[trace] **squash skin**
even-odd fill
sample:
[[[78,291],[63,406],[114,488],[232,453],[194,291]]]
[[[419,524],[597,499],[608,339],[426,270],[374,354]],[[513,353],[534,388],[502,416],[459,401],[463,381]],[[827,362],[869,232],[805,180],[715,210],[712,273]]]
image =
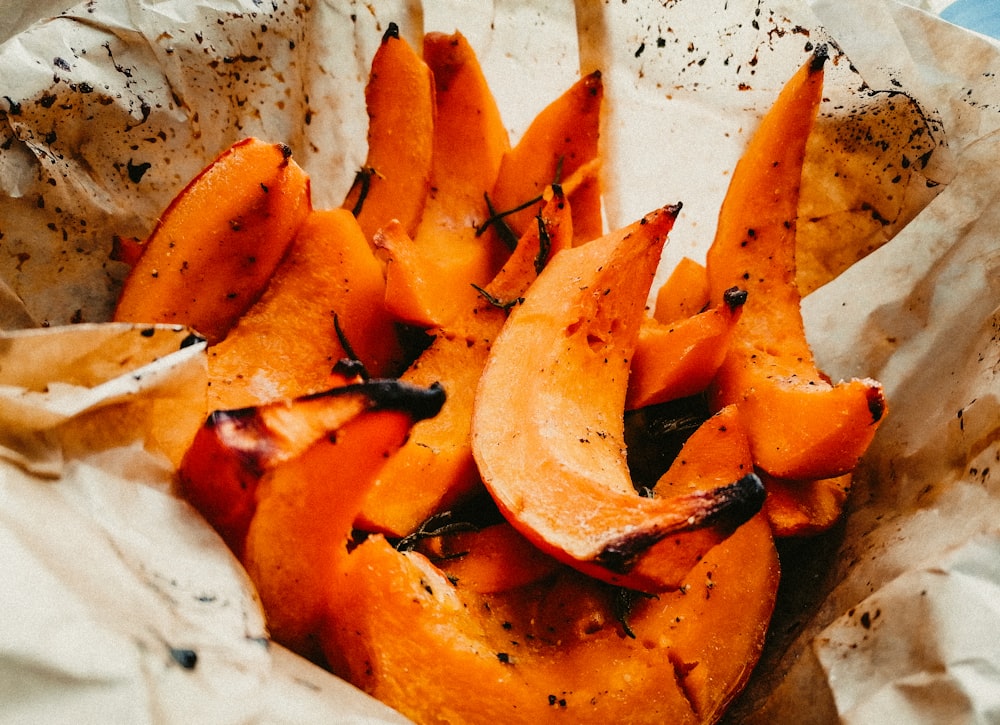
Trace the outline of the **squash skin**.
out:
[[[806,142],[821,99],[825,49],[820,49],[791,78],[753,136],[735,171],[720,213],[717,235],[708,253],[706,266],[712,300],[719,300],[726,289],[738,284],[750,293],[728,353],[709,392],[714,408],[738,402],[758,467],[775,477],[792,480],[825,479],[851,472],[868,447],[887,409],[881,385],[868,378],[832,384],[817,368],[805,335],[800,308],[800,295],[795,282],[795,221]]]
[[[623,414],[630,361],[644,313],[645,300],[664,242],[680,207],[664,207],[628,227],[558,255],[539,276],[521,304],[512,313],[493,347],[477,389],[472,425],[472,450],[484,482],[505,517],[544,552],[609,583],[650,591],[662,591],[678,586],[677,571],[665,579],[649,579],[637,564],[657,541],[700,529],[715,530],[715,536],[691,535],[704,552],[757,512],[763,502],[763,490],[754,476],[707,491],[691,492],[665,500],[640,497],[633,488],[624,455]]]
[[[225,150],[175,197],[144,245],[141,255],[127,277],[114,313],[114,321],[184,324],[193,328],[212,344],[221,340],[263,291],[310,209],[308,176],[291,158],[291,150],[283,144],[270,144],[248,137]]]

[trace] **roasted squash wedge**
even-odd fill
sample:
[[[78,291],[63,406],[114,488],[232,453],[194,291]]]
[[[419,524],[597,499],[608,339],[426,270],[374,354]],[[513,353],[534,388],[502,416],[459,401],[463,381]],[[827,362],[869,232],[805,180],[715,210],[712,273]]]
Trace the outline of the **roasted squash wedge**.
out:
[[[478,293],[471,285],[486,285],[505,262],[508,251],[496,238],[476,235],[476,227],[489,216],[485,195],[493,188],[503,155],[510,147],[508,135],[472,47],[461,34],[428,33],[424,41],[424,59],[434,76],[436,105],[431,172],[431,188],[419,225],[411,240],[402,234],[381,238],[379,245],[386,263],[387,287],[386,304],[401,321],[420,326],[445,328],[474,305]],[[405,306],[406,301],[420,300],[422,304],[414,310]]]
[[[419,723],[522,723],[564,721],[576,723],[705,723],[715,721],[748,677],[759,656],[774,603],[779,576],[778,562],[767,522],[760,516],[751,519],[697,563],[675,592],[648,597],[609,587],[564,566],[538,581],[492,593],[482,593],[460,575],[454,581],[419,553],[395,551],[382,536],[371,537],[343,557],[331,593],[330,617],[322,631],[323,650],[333,671]]]
[[[396,23],[390,23],[373,58],[365,94],[369,121],[367,158],[343,204],[355,214],[367,240],[372,241],[376,232],[395,218],[411,237],[415,232],[429,192],[435,116],[434,83],[430,69],[400,34]]]
[[[658,322],[667,324],[693,316],[705,310],[709,305],[710,291],[705,266],[686,256],[681,258],[657,293],[653,315]]]
[[[310,209],[308,177],[291,158],[291,150],[283,144],[270,144],[249,137],[228,148],[185,187],[166,209],[126,279],[113,317],[116,321],[184,324],[194,328],[212,344],[222,339],[239,318],[260,296]]]
[[[728,351],[729,343],[747,295],[737,288],[733,288],[724,297],[722,303],[713,308],[690,317],[665,324],[649,316],[643,322],[632,361],[626,403],[627,410],[661,403],[702,393],[713,380]]]
[[[887,409],[881,386],[872,379],[854,379],[833,385],[817,368],[804,331],[795,276],[795,222],[805,147],[821,98],[826,48],[819,48],[788,82],[769,112],[765,116],[736,167],[719,215],[717,234],[708,253],[706,266],[712,300],[717,303],[727,289],[738,285],[750,293],[727,354],[709,394],[716,408],[736,402],[749,437],[757,467],[776,477],[795,480],[833,478],[852,470],[868,447]]]
[[[503,221],[518,237],[525,232],[540,209],[542,192],[552,183],[561,183],[582,167],[597,160],[603,95],[603,84],[600,72],[596,71],[583,77],[537,115],[516,145],[504,155],[491,196],[492,204],[496,212],[505,213]],[[581,218],[582,214],[597,215],[596,226],[600,227],[599,188],[595,188],[597,203],[588,203],[582,198],[578,204],[571,199],[576,225],[582,228],[595,226],[594,220]],[[539,200],[525,207],[533,199]]]
[[[701,553],[759,510],[764,498],[759,480],[751,476],[710,491],[691,492],[665,499],[639,497],[631,481],[624,453],[623,416],[629,366],[644,313],[644,305],[661,250],[680,207],[666,207],[621,230],[557,255],[538,277],[494,343],[477,389],[472,424],[472,448],[481,476],[506,518],[538,547],[569,564],[610,583],[658,591],[679,585],[679,579],[656,581],[630,573],[656,541],[707,527],[716,529],[716,537]]]
[[[553,254],[570,246],[572,239],[571,211],[561,193],[553,193],[532,227],[519,240],[517,248],[491,283],[484,289],[464,315],[453,319],[450,329],[435,329],[433,342],[402,375],[402,379],[417,385],[442,384],[449,396],[439,416],[417,424],[410,439],[386,464],[379,475],[358,519],[358,527],[399,537],[411,533],[424,519],[470,495],[480,484],[479,473],[472,455],[470,437],[472,414],[477,385],[492,344],[506,320],[508,304],[515,304]]]
[[[397,374],[403,365],[403,353],[394,322],[384,308],[384,280],[380,266],[354,217],[344,209],[312,211],[302,223],[290,248],[260,299],[243,315],[224,340],[208,349],[209,382],[209,410],[240,408],[282,398],[292,398],[323,390],[344,380],[335,370],[340,359],[349,358],[361,362],[369,374],[377,378]]]

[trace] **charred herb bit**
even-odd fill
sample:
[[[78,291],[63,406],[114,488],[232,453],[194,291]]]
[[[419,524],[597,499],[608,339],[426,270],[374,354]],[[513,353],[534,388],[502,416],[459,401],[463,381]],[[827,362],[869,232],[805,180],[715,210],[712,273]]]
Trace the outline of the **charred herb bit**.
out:
[[[477,531],[504,520],[495,503],[488,493],[484,491],[447,511],[440,512],[429,517],[415,531],[396,542],[395,547],[398,551],[412,551],[421,540],[460,532]]]
[[[627,637],[635,639],[636,635],[629,625],[628,620],[636,603],[642,599],[655,599],[656,595],[642,592],[622,587],[614,587],[612,592],[611,603],[612,614],[621,626],[623,631]]]
[[[547,226],[544,221],[540,212],[536,217],[538,227],[539,239],[539,249],[534,261],[534,267],[536,274],[540,274],[548,260],[549,253],[551,249],[551,238],[549,234]]]
[[[524,297],[518,297],[506,302],[499,299],[478,285],[472,283],[472,285],[477,291],[490,305],[506,311],[519,304],[523,303]]]
[[[358,217],[362,211],[363,205],[370,190],[371,179],[379,174],[374,167],[364,166],[357,171],[349,193],[353,192],[356,187],[360,187],[358,197],[354,205],[351,210],[353,216]]]
[[[357,354],[350,343],[340,324],[339,315],[334,311],[333,316],[334,329],[339,342],[347,355],[349,361],[355,361],[363,366]],[[362,377],[367,378],[367,374],[362,374]]]
[[[667,471],[686,440],[711,414],[705,397],[700,395],[629,411],[625,416],[625,438],[628,464],[633,482],[638,491],[652,490],[661,476]]]
[[[499,212],[495,210],[488,194],[484,192],[484,197],[490,216],[480,225],[476,229],[475,235],[478,237],[485,233],[489,227],[494,226],[504,245],[512,252],[517,246],[517,237],[503,219],[508,216],[537,204],[543,200],[542,194],[510,209]]]
[[[457,517],[454,511],[449,510],[433,515],[422,523],[417,530],[399,540],[394,546],[400,552],[413,550],[421,540],[462,532],[476,531],[480,528],[472,522],[463,520]]]

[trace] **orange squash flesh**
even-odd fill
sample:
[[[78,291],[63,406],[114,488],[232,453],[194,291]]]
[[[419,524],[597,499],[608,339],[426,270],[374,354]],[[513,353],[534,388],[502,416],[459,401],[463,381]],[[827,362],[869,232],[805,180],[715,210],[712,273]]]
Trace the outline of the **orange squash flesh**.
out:
[[[424,41],[424,58],[434,76],[436,105],[430,190],[420,222],[411,241],[401,234],[382,241],[381,246],[386,262],[387,306],[402,321],[426,327],[446,327],[473,306],[478,294],[472,285],[486,285],[500,268],[508,253],[500,242],[487,235],[477,236],[475,228],[489,216],[484,194],[493,188],[503,155],[509,148],[509,138],[472,47],[461,34],[428,33]],[[405,306],[406,301],[420,299],[425,304],[413,310]]]
[[[705,266],[685,255],[676,265],[667,279],[657,292],[653,316],[660,323],[667,324],[696,315],[709,307],[710,291]]]
[[[114,314],[115,321],[181,324],[191,326],[211,343],[221,340],[238,319],[259,297],[310,209],[308,177],[290,157],[289,147],[248,138],[231,146],[198,175],[170,204],[144,246],[142,253],[126,280]]]
[[[603,94],[603,84],[600,72],[596,71],[583,77],[537,115],[515,147],[504,155],[491,196],[494,209],[501,213],[516,208],[539,196],[548,185],[564,181],[580,167],[598,158],[598,145]],[[505,216],[504,220],[517,237],[525,232],[540,208],[541,202]],[[578,210],[574,203],[579,226],[592,226],[591,222],[579,218],[584,209],[593,214],[594,206],[581,203]],[[599,226],[600,205],[596,206]]]
[[[402,449],[388,461],[377,479],[357,522],[358,528],[402,537],[414,531],[424,519],[466,497],[480,485],[480,478],[471,450],[470,433],[475,391],[492,344],[507,317],[507,311],[480,296],[464,316],[453,321],[451,330],[434,330],[435,340],[402,375],[402,379],[417,385],[442,384],[449,396],[439,416],[415,425],[413,434]],[[536,263],[541,267],[554,253],[571,245],[572,230],[571,211],[562,196],[553,194],[541,212],[541,227],[537,224],[524,234],[508,261],[483,293],[504,303],[517,299],[537,275]],[[540,254],[540,230],[544,230],[549,248],[546,254]]]
[[[487,595],[451,581],[420,554],[396,552],[380,537],[370,538],[345,557],[331,590],[331,614],[320,640],[334,672],[421,723],[548,722],[558,720],[576,723],[701,723],[714,721],[746,679],[762,648],[779,578],[777,558],[766,521],[758,515],[695,564],[679,591],[650,598],[637,596],[623,618],[615,591],[564,566],[539,582]]]
[[[398,383],[373,381],[362,385],[356,378],[349,387],[344,386],[317,394],[242,409],[213,411],[196,434],[179,467],[178,479],[180,491],[222,536],[233,551],[241,557],[247,528],[256,508],[256,487],[262,473],[296,457],[321,438],[372,407],[391,404],[393,392]]]
[[[736,168],[719,216],[717,235],[708,254],[706,265],[712,300],[719,301],[724,291],[737,284],[750,293],[726,358],[709,393],[715,408],[738,402],[757,466],[774,476],[787,479],[820,479],[836,477],[853,469],[871,441],[886,409],[881,386],[871,379],[856,379],[832,385],[818,369],[806,340],[795,279],[795,219],[806,142],[821,99],[825,50],[816,52],[789,81],[759,127]]]
[[[246,534],[243,562],[258,591],[267,614],[268,627],[274,639],[309,657],[319,654],[313,639],[326,615],[334,564],[346,547],[353,517],[380,466],[404,441],[415,421],[437,412],[443,399],[439,389],[420,389],[394,381],[377,381],[339,389],[329,394],[333,399],[344,398],[347,404],[361,409],[314,438],[315,426],[307,426],[307,433],[300,441],[304,446],[299,454],[275,460],[257,470],[256,509]]]
[[[353,216],[347,210],[312,211],[300,227],[291,248],[277,269],[265,293],[243,316],[223,341],[209,348],[209,410],[240,408],[282,398],[291,398],[326,389],[344,380],[333,371],[339,359],[355,356],[374,377],[386,377],[399,371],[403,355],[393,321],[384,309],[384,280],[380,267]],[[350,352],[342,346],[341,335],[347,341]]]
[[[735,289],[720,305],[688,318],[665,324],[651,317],[643,321],[633,357],[625,406],[627,411],[699,394],[712,382],[727,353],[730,339],[737,323],[745,297],[739,290]]]
[[[507,523],[499,523],[477,530],[443,535],[424,542],[417,550],[435,564],[451,582],[463,589],[483,594],[504,592],[538,582],[552,575],[562,564],[543,553]]]
[[[415,232],[429,191],[435,115],[434,84],[430,69],[400,34],[396,25],[391,22],[374,57],[365,94],[369,118],[368,153],[364,168],[344,201],[343,208],[354,211],[366,239],[373,240],[376,232],[395,218],[411,237]]]
[[[677,585],[678,581],[632,581],[630,571],[648,548],[668,535],[715,525],[723,536],[758,511],[764,496],[758,480],[743,479],[707,492],[692,492],[662,500],[639,497],[632,485],[624,455],[623,414],[630,358],[635,345],[647,295],[665,238],[679,209],[668,206],[619,231],[557,255],[535,281],[522,304],[514,310],[494,344],[477,389],[472,426],[472,449],[484,482],[506,518],[542,550],[609,583],[660,591]]]
[[[776,537],[799,537],[812,536],[825,532],[840,520],[851,488],[853,473],[848,473],[834,478],[809,481],[787,481],[763,475],[767,494],[765,510]]]

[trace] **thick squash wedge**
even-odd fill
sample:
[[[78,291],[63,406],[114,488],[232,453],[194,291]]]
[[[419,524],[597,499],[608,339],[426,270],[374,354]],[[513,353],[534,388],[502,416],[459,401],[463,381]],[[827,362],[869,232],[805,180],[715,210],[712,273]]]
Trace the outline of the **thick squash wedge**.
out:
[[[645,302],[663,244],[680,207],[666,207],[619,231],[557,255],[534,282],[521,305],[514,309],[492,348],[476,394],[472,426],[472,449],[484,482],[507,519],[542,550],[571,565],[611,583],[659,591],[679,585],[679,580],[633,581],[629,575],[648,549],[669,536],[708,527],[718,527],[714,543],[759,510],[764,492],[754,476],[707,491],[689,492],[666,499],[639,497],[631,481],[624,453],[623,414],[630,362],[644,314]]]
[[[291,158],[291,150],[283,144],[269,144],[249,137],[228,148],[185,187],[166,209],[125,282],[113,317],[117,321],[180,324],[191,326],[212,343],[222,340],[236,321],[260,296],[310,209],[308,177]]]
[[[710,392],[714,407],[737,403],[751,442],[756,465],[771,475],[786,479],[827,479],[852,471],[869,445],[887,409],[881,386],[872,379],[855,379],[833,384],[818,370],[805,335],[795,277],[795,223],[805,146],[821,99],[825,49],[818,50],[788,82],[754,134],[736,169],[720,212],[716,237],[708,253],[706,268],[713,301],[718,302],[727,289],[739,285],[750,293],[728,353]]]
[[[371,537],[342,559],[332,590],[330,616],[322,633],[323,650],[333,671],[419,723],[538,723],[542,722],[691,724],[713,722],[744,683],[759,656],[773,607],[780,572],[767,521],[758,515],[713,549],[692,569],[678,591],[648,598],[611,588],[564,566],[543,579],[493,593],[478,592],[473,581],[453,580],[420,554],[396,552],[381,536]]]

